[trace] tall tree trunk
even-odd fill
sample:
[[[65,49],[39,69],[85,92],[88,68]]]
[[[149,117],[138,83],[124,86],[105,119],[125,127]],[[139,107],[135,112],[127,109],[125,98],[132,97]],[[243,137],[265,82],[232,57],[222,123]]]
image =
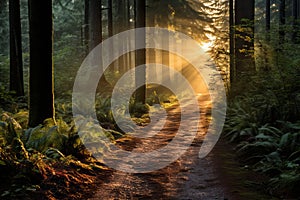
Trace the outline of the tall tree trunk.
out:
[[[270,24],[271,18],[271,3],[270,5],[271,1],[270,3],[271,0],[266,0],[266,9],[265,7],[266,13],[266,38],[268,42],[270,39],[270,32],[271,22]]]
[[[16,96],[24,96],[24,91],[23,72],[22,51],[21,31],[20,12],[20,1],[18,0],[9,0],[9,13],[10,35],[10,91],[14,91],[16,94]]]
[[[30,101],[29,118],[29,126],[33,127],[43,122],[45,119],[50,118],[54,119],[54,108],[53,75],[53,62],[52,58],[53,44],[53,30],[52,7],[52,0],[29,0],[29,19],[30,47],[30,76],[29,80],[30,86],[29,90],[30,92],[30,96],[29,103]]]
[[[126,17],[127,19],[126,10],[126,0],[119,0],[117,4],[118,15],[117,20],[117,26],[116,28],[118,33],[125,31],[127,28],[127,24]],[[120,56],[119,63],[119,67],[118,65],[119,70],[121,73],[125,73],[127,69],[127,56],[125,55],[121,57]],[[123,49],[126,48],[127,42],[128,41],[123,40],[118,42],[122,44],[122,47]]]
[[[135,82],[136,80],[136,85],[144,85],[136,90],[135,101],[138,102],[145,104],[146,92],[146,70],[142,70],[144,71],[140,71],[140,73],[136,73]],[[135,11],[136,15],[135,17],[136,25],[135,23],[136,28],[142,28],[146,26],[146,1],[144,0],[135,0]],[[146,61],[146,49],[141,49],[136,51],[135,65],[137,66],[141,65],[145,65]],[[146,33],[144,32],[143,34],[134,36],[140,41],[143,42],[145,47],[146,47]]]
[[[108,0],[108,9],[107,16],[108,14],[107,18],[108,28],[108,38],[112,37],[114,33],[112,32],[114,31],[113,28],[113,5],[112,0]],[[116,41],[112,40],[110,44],[108,58],[109,56],[109,61],[112,58],[114,50],[114,42]],[[112,65],[110,65],[114,68],[109,70],[114,70],[115,67],[113,63]]]
[[[286,13],[285,8],[286,10],[285,1],[286,0],[280,0],[279,9],[279,43],[282,44],[284,43],[285,37],[285,26],[284,28],[286,21]]]
[[[155,6],[153,1],[149,1],[149,5],[147,6],[146,13],[146,23],[147,27],[155,27]],[[147,59],[147,63],[156,63],[156,57],[155,48],[150,48],[145,51],[147,51],[146,55],[148,55]],[[157,78],[158,76],[156,69],[156,67],[152,67],[147,70],[146,73],[148,73],[148,76],[155,77]],[[156,42],[155,41],[155,38],[151,37],[153,38],[148,37],[150,38],[147,38],[147,42],[152,43]]]
[[[84,44],[86,52],[86,56],[89,52],[89,0],[84,0],[84,23],[83,27],[84,39]]]
[[[90,0],[89,3],[89,36],[90,42],[89,46],[91,52],[94,48],[102,42],[102,1],[100,0]],[[102,92],[107,92],[102,89],[106,89],[109,84],[106,79],[103,71],[103,67],[102,66],[101,71],[98,72],[102,74],[102,77],[100,78],[97,91]],[[93,59],[100,59],[100,62],[102,62],[102,55],[98,55]]]
[[[126,30],[130,30],[131,29],[130,16],[131,18],[130,13],[130,0],[126,0],[126,17],[125,15],[126,23]],[[126,70],[130,70],[132,64],[131,59],[131,53],[129,53],[131,52],[127,53],[126,58]],[[131,38],[128,38],[125,45],[128,46],[125,48],[129,49],[130,48],[130,44]]]
[[[169,52],[167,51],[162,51],[162,64],[169,67],[170,63],[170,61]],[[164,70],[164,74],[162,74],[163,78],[163,83],[168,84],[169,84],[171,80],[170,76],[170,72],[169,68],[167,68]],[[170,44],[169,43],[169,35],[167,38],[161,37],[161,41],[164,48],[167,49],[168,49]]]
[[[108,0],[108,35],[110,38],[113,34],[113,13],[112,9],[113,11],[112,4],[112,0]]]
[[[241,75],[250,71],[255,71],[254,52],[254,25],[253,27],[254,19],[254,0],[235,0],[235,25],[237,28],[235,32],[235,58],[236,74],[237,76]],[[251,38],[249,40],[245,38]]]
[[[126,28],[127,23],[126,22],[126,4],[125,0],[118,0],[117,5],[117,25],[116,29],[118,33],[119,33],[125,30]]]
[[[293,30],[292,39],[293,43],[298,44],[299,42],[298,34],[299,30],[299,25],[298,21],[299,19],[298,14],[299,16],[299,9],[298,11],[299,4],[298,0],[293,0]]]
[[[265,27],[266,33],[265,37],[267,42],[270,42],[271,37],[270,39],[271,21],[271,0],[266,0],[265,9],[266,14],[265,23],[266,23]],[[268,53],[269,50],[267,46],[266,46],[262,48],[262,53],[263,51],[265,64],[264,70],[268,71],[271,67],[269,62],[269,58]]]
[[[229,29],[230,45],[230,77],[230,81],[232,84],[235,80],[236,74],[235,57],[234,37],[235,33],[234,35],[235,30],[234,25],[234,6],[233,1],[235,0],[229,0],[229,25],[230,31]]]
[[[134,26],[132,18],[132,7],[130,6],[135,6],[132,4],[134,4],[131,0],[127,0],[127,7],[128,11],[127,9],[128,25],[128,30],[134,28]],[[128,52],[129,58],[129,66],[131,69],[134,64],[135,54],[134,52],[130,52],[129,54]],[[131,42],[132,38],[130,37],[128,43],[130,49],[131,47]]]
[[[101,43],[102,39],[102,21],[101,19],[102,15],[101,4],[101,0],[90,0],[89,3],[89,23],[90,27],[89,32],[90,32],[89,36],[90,42],[90,46],[89,44],[90,51],[96,47],[97,45]]]

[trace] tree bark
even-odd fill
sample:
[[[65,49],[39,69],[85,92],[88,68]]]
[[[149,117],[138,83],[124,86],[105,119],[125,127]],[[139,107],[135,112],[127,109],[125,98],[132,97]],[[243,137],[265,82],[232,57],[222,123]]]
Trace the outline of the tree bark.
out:
[[[127,28],[127,22],[126,7],[127,5],[126,0],[118,0],[117,7],[117,11],[118,15],[117,16],[117,21],[116,25],[117,25],[116,29],[117,33],[119,33],[125,31]],[[119,64],[118,68],[121,74],[125,73],[127,69],[128,65],[128,62],[127,55],[125,55],[121,57],[120,56],[118,65]],[[127,43],[128,42],[124,40],[122,41],[117,41],[122,44],[122,49],[126,48]]]
[[[136,91],[135,97],[135,101],[141,103],[145,104],[146,94],[146,71],[145,69],[141,71],[139,72],[141,73],[136,73],[135,82],[136,80],[136,85],[142,85],[142,87],[138,88]],[[135,25],[136,28],[142,28],[146,26],[146,4],[145,0],[135,0],[135,14],[136,12],[135,20],[136,24]],[[146,61],[146,49],[141,49],[136,51],[135,64],[135,66],[145,65]],[[143,34],[139,35],[136,34],[136,39],[137,39],[143,43],[146,48],[146,33],[144,32]]]
[[[130,14],[130,0],[126,0],[126,12],[125,16],[126,22],[126,30],[130,30],[131,29],[130,18],[131,17]],[[128,54],[127,52],[126,58],[126,62],[125,60],[126,66],[126,71],[130,70],[132,62],[131,61],[131,52],[129,52]],[[128,38],[125,42],[126,48],[129,49],[130,47],[130,40],[132,39]]]
[[[285,1],[286,0],[280,0],[279,9],[279,44],[283,44],[285,39],[285,26],[284,28],[286,21],[286,13],[285,8],[286,10]]]
[[[28,0],[29,10],[29,19],[30,47],[30,75],[29,82],[30,86],[29,91],[30,91],[29,108],[29,126],[32,127],[36,126],[42,123],[45,119],[50,118],[54,119],[54,107],[53,64],[52,56],[53,46],[53,30],[52,7],[52,0]]]
[[[236,69],[235,62],[235,55],[234,38],[235,33],[234,22],[234,6],[233,1],[235,0],[229,0],[229,29],[230,45],[229,43],[230,47],[230,82],[232,83],[235,81],[236,73],[235,67]]]
[[[89,5],[89,18],[90,32],[89,36],[90,42],[90,46],[89,44],[90,51],[95,48],[98,44],[100,44],[102,40],[102,21],[101,19],[102,15],[101,4],[101,0],[90,0]]]
[[[22,51],[21,31],[20,12],[20,1],[18,0],[9,0],[9,13],[10,35],[10,91],[14,91],[17,97],[18,96],[24,96],[24,91],[23,72]]]
[[[108,35],[110,38],[113,34],[113,14],[112,9],[113,11],[112,4],[112,0],[108,0]]]
[[[84,44],[86,52],[86,56],[89,52],[89,0],[84,0],[85,3],[84,4],[85,8],[84,6],[84,23],[83,27],[84,39]]]
[[[266,9],[265,7],[266,13],[266,38],[268,42],[270,39],[270,32],[271,22],[270,24],[271,18],[271,9],[270,11],[271,7],[271,3],[270,5],[271,1],[270,3],[271,0],[266,0]]]
[[[298,0],[293,0],[293,28],[292,41],[294,44],[298,44],[299,42],[298,34],[299,30],[299,25],[298,21],[299,19],[298,14],[299,16],[299,9],[298,11],[299,4]]]
[[[168,67],[169,67],[169,64],[170,66],[170,61],[169,52],[167,51],[162,51],[162,64]],[[169,84],[171,80],[170,73],[170,72],[169,68],[167,68],[164,70],[164,74],[162,74],[163,79],[162,80],[164,84]],[[162,42],[161,40],[163,46],[165,49],[169,49],[169,45],[170,45],[169,41],[169,37],[167,38],[161,37]]]
[[[149,3],[147,7],[146,14],[146,23],[147,27],[155,27],[155,6],[153,1],[149,1]],[[146,55],[148,55],[147,59],[147,63],[156,63],[156,49],[154,48],[150,48],[146,50]],[[152,76],[157,78],[158,76],[156,69],[156,67],[151,67],[153,68],[147,69],[149,70],[145,72],[150,74],[147,75],[149,76]],[[153,43],[155,42],[155,38],[147,38],[147,40],[149,43]]]
[[[102,1],[100,0],[90,0],[89,3],[89,36],[90,42],[89,47],[91,52],[97,45],[98,45],[102,42],[103,38],[102,37]],[[100,92],[107,92],[102,90],[104,89],[104,90],[110,85],[106,79],[103,70],[103,65],[100,72],[102,75],[99,81],[97,91]],[[100,59],[100,62],[102,62],[102,55],[100,55],[93,59]]]

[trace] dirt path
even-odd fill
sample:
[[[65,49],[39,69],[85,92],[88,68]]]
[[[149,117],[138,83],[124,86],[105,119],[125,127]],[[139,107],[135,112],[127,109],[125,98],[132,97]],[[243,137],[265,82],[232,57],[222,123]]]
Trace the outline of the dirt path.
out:
[[[95,199],[111,200],[116,199],[189,199],[205,200],[216,199],[227,199],[222,185],[219,180],[212,163],[212,159],[210,155],[204,159],[199,159],[198,154],[204,134],[208,124],[206,114],[209,109],[207,108],[208,102],[202,101],[201,104],[201,112],[204,114],[201,120],[201,126],[196,138],[186,153],[179,159],[163,169],[149,173],[133,174],[117,171],[113,171],[110,176],[105,178],[105,180],[99,180],[99,185],[93,196],[90,200]],[[154,138],[148,139],[131,140],[128,144],[128,140],[124,140],[120,141],[120,145],[127,150],[133,149],[143,152],[159,148],[167,144],[176,134],[176,128],[180,122],[180,111],[176,105],[167,110],[168,114],[167,121],[164,127]]]

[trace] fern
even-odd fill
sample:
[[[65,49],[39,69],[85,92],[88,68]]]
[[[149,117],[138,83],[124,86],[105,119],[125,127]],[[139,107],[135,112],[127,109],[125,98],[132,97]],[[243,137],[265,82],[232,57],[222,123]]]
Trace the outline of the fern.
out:
[[[59,132],[58,126],[54,125],[54,122],[50,119],[46,120],[45,120],[44,124],[31,129],[27,132],[28,136],[28,140],[26,142],[26,148],[33,148],[41,152],[45,151],[46,150],[50,147],[56,148],[61,151],[63,150],[65,142],[66,142],[67,138],[67,136]]]

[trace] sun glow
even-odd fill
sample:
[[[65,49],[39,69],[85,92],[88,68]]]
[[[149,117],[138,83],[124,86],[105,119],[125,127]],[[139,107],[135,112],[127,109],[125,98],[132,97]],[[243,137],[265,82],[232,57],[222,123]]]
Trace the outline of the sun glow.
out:
[[[202,49],[206,52],[210,50],[213,45],[214,41],[209,41],[211,42],[202,43],[201,45]]]
[[[214,38],[216,37],[212,35],[208,35],[206,36],[210,39],[209,40],[208,42],[202,42],[201,45],[202,49],[206,52],[210,50],[213,46],[216,38]]]

